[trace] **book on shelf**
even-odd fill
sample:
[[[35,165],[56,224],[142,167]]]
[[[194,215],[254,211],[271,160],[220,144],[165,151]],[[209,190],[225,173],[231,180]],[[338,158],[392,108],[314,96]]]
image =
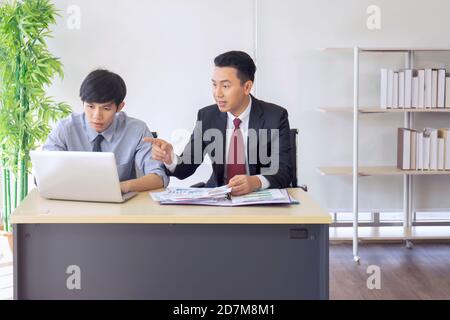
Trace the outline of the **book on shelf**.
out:
[[[412,108],[419,108],[419,81],[418,77],[413,77],[412,84]]]
[[[446,75],[445,90],[445,108],[450,108],[450,77],[447,77]]]
[[[439,69],[438,71],[437,90],[437,107],[440,108],[444,108],[445,106],[445,102],[446,74],[446,70],[444,69]]]
[[[394,96],[393,92],[394,84],[394,74],[393,70],[388,70],[387,80],[387,105],[389,108],[393,108],[394,104]]]
[[[440,128],[442,129],[438,129],[438,170],[450,170],[450,132],[449,134],[450,129],[446,128]]]
[[[444,170],[450,170],[450,129],[442,129],[446,131],[444,131]]]
[[[431,132],[430,133],[429,135],[430,139],[430,153],[429,170],[437,170],[437,130],[433,128],[426,128],[423,130]]]
[[[431,108],[432,106],[432,69],[425,69],[425,108]]]
[[[404,108],[405,106],[405,93],[404,95],[405,89],[405,73],[402,71],[400,71],[399,74],[399,103],[398,107],[400,108]]]
[[[444,160],[445,156],[444,151],[444,139],[442,138],[438,138],[437,141],[438,141],[437,156],[437,170],[444,170]]]
[[[411,130],[404,128],[398,128],[397,161],[397,167],[402,170],[409,170],[410,168],[410,161],[411,149],[410,151],[411,143]]]
[[[405,74],[405,85],[404,96],[405,94],[404,103],[404,108],[412,108],[412,70],[410,69],[406,69],[404,70]]]
[[[437,98],[438,80],[438,71],[434,69],[432,71],[432,77],[431,90],[432,100],[431,107],[433,108],[437,108]]]
[[[410,130],[410,155],[409,153],[410,161],[410,169],[412,170],[416,170],[417,168],[416,162],[416,158],[417,150],[416,152],[417,136],[417,132],[419,131],[414,130]]]
[[[423,134],[423,170],[429,170],[430,168],[430,140],[429,131],[428,133],[424,131]]]
[[[398,71],[385,68],[381,69],[380,86],[380,105],[382,109],[411,108],[450,108],[450,76],[447,76],[445,69],[405,69]]]
[[[431,128],[425,128],[421,131],[407,128],[398,128],[397,137],[397,168],[404,170],[450,170],[450,129],[444,128],[439,129]]]
[[[423,142],[423,132],[419,132],[418,130],[417,134],[416,145],[416,160],[417,170],[423,170],[423,161],[424,155],[423,156],[424,149]]]
[[[398,72],[394,72],[393,77],[393,103],[392,108],[399,108],[399,92],[398,87],[399,89],[399,74]]]
[[[418,108],[422,108],[422,110],[425,106],[425,70],[418,70]]]

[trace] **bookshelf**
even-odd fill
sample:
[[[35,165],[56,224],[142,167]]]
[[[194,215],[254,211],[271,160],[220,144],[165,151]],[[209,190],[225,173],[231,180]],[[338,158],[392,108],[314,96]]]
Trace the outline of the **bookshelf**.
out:
[[[379,47],[357,47],[359,53],[370,52],[381,52],[379,53],[386,52],[399,53],[422,52],[450,52],[450,48],[445,48],[413,47],[396,47],[398,48],[392,47],[383,47],[385,48]],[[346,52],[350,53],[355,51],[355,47],[325,47],[323,48],[317,48],[318,51],[325,51]]]
[[[450,48],[424,48],[416,47],[406,48],[360,47],[346,47],[336,48],[319,48],[320,51],[343,52],[353,53],[353,107],[323,107],[316,109],[323,113],[340,113],[353,114],[353,153],[352,166],[319,167],[316,171],[325,176],[353,176],[353,202],[352,206],[353,216],[352,228],[346,230],[344,239],[352,238],[353,244],[353,260],[357,263],[361,262],[358,253],[358,240],[379,240],[388,239],[405,240],[407,249],[412,247],[412,240],[424,239],[423,234],[416,232],[417,228],[412,225],[413,215],[413,204],[412,197],[413,177],[419,175],[449,175],[450,171],[412,170],[401,170],[394,166],[359,166],[359,116],[364,114],[397,113],[403,114],[404,128],[414,128],[414,114],[421,113],[450,113],[450,108],[432,109],[428,108],[422,109],[413,108],[401,109],[382,109],[381,107],[359,106],[359,61],[361,54],[366,52],[387,53],[400,53],[405,54],[405,69],[414,69],[414,55],[418,52],[450,52]],[[358,197],[358,179],[367,176],[396,176],[403,176],[403,226],[387,237],[379,230],[370,231],[364,228],[360,235],[358,221],[359,208]],[[428,235],[426,239],[450,239],[449,228],[448,228],[436,236]]]
[[[359,107],[358,111],[360,114],[389,113],[408,113],[406,112],[413,113],[450,113],[450,108],[428,109],[405,108],[401,109],[382,109],[379,107]],[[316,110],[323,113],[354,113],[353,107],[322,107]]]
[[[360,166],[358,169],[358,176],[382,176],[405,175],[450,175],[450,170],[403,170],[399,169],[395,166]],[[351,165],[347,167],[344,166],[340,167],[318,167],[317,170],[321,175],[326,176],[340,176],[351,175],[353,174]]]

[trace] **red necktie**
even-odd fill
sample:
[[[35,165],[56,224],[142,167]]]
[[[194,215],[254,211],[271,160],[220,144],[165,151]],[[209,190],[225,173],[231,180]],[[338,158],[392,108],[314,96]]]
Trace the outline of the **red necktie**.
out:
[[[234,126],[234,130],[231,138],[227,162],[227,183],[236,175],[244,175],[246,174],[244,146],[243,138],[241,130],[239,128],[241,121],[238,117],[233,120]]]

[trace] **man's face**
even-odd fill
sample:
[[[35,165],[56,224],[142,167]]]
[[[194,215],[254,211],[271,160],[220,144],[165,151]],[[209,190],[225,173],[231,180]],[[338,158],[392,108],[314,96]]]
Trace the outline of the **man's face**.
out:
[[[105,103],[92,103],[84,102],[83,104],[86,118],[91,128],[100,133],[106,130],[112,123],[117,112],[121,111],[124,106],[124,101],[118,107],[113,101]]]
[[[242,84],[240,79],[237,76],[237,69],[230,67],[215,67],[213,74],[212,82],[213,96],[221,112],[230,112],[234,114],[238,112],[242,108],[246,98],[250,93],[252,85],[252,81],[248,81]]]

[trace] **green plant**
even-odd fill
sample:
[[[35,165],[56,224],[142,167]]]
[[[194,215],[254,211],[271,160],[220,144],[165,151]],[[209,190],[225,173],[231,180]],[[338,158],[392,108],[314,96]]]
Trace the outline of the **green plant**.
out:
[[[56,75],[63,76],[62,62],[51,54],[46,43],[46,39],[51,36],[50,26],[56,23],[55,18],[59,14],[50,0],[2,0],[0,6],[0,158],[2,170],[3,212],[3,223],[5,231],[10,231],[11,227],[9,219],[11,213],[28,193],[28,177],[30,165],[29,151],[43,143],[51,130],[50,123],[68,115],[71,111],[70,107],[64,103],[56,103],[46,94],[45,90]]]

